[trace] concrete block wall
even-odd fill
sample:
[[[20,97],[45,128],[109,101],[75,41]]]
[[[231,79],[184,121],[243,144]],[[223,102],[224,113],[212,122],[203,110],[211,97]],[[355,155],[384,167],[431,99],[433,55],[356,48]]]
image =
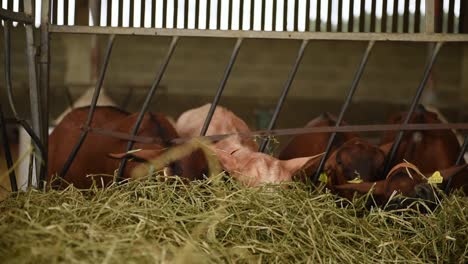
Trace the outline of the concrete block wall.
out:
[[[324,110],[337,113],[349,87],[366,46],[366,42],[311,41],[307,49],[279,121],[278,127],[300,126]],[[347,119],[356,123],[383,122],[390,111],[401,109],[410,102],[421,79],[428,54],[428,45],[423,43],[386,43],[378,42],[375,47],[363,76]],[[258,123],[254,116],[259,111],[268,111],[273,108],[290,71],[301,41],[283,40],[258,40],[246,39],[226,87],[221,103],[232,108],[253,126]],[[151,109],[168,113],[175,117],[186,109],[211,101],[218,86],[236,39],[194,38],[182,38],[164,77]],[[158,70],[167,49],[170,37],[117,36],[104,87],[117,102],[123,102],[128,93],[128,87],[134,87],[134,95],[128,107],[129,111],[137,111]],[[51,44],[51,110],[53,119],[68,106],[65,99],[64,87],[69,86],[72,94],[76,98],[91,84],[90,61],[86,51],[90,48],[91,35],[52,35]],[[459,118],[461,105],[468,102],[467,82],[468,46],[459,44],[447,44],[442,50],[434,69],[433,79],[428,86],[428,90],[433,90],[435,95],[433,102],[442,107],[452,121]],[[13,78],[16,96],[21,112],[27,113],[29,107],[26,85],[27,79],[24,31],[19,27],[13,31]],[[7,104],[2,77],[0,84],[2,103],[5,109]],[[105,48],[107,36],[100,36],[101,50]]]

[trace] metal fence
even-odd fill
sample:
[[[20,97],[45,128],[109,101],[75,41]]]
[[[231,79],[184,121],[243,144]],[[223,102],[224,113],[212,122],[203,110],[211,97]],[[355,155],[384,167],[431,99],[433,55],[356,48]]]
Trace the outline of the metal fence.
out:
[[[459,129],[468,130],[468,124],[413,125],[408,123],[419,102],[436,59],[445,42],[468,42],[468,35],[452,33],[464,31],[466,2],[449,0],[443,1],[432,0],[418,1],[296,1],[215,1],[145,1],[144,6],[142,1],[90,1],[84,8],[88,14],[88,25],[75,25],[72,14],[82,16],[79,12],[73,13],[73,6],[79,1],[42,1],[40,8],[40,30],[41,34],[39,54],[35,53],[34,45],[33,24],[38,21],[39,11],[33,12],[31,0],[25,0],[23,10],[20,4],[17,9],[24,12],[13,12],[1,9],[0,18],[4,20],[4,33],[8,36],[11,20],[25,24],[28,53],[29,86],[31,101],[33,139],[42,159],[37,159],[36,164],[40,169],[37,174],[38,182],[43,184],[47,166],[48,95],[50,54],[49,43],[50,34],[67,33],[106,34],[110,36],[88,116],[80,137],[59,176],[66,174],[88,133],[102,133],[115,137],[112,132],[90,127],[115,40],[117,35],[140,35],[171,36],[172,40],[141,109],[131,134],[123,136],[128,140],[127,151],[131,150],[134,143],[143,139],[136,136],[143,117],[149,106],[181,37],[214,37],[237,38],[200,136],[205,135],[215,109],[221,97],[243,43],[247,38],[286,39],[298,39],[302,41],[293,65],[266,131],[257,131],[251,135],[299,134],[329,130],[332,134],[316,175],[316,181],[329,153],[337,132],[361,130],[366,131],[395,130],[399,132],[386,161],[387,172],[405,131],[427,129]],[[310,129],[275,130],[275,124],[309,42],[314,39],[367,41],[368,45],[358,67],[334,127]],[[415,94],[410,103],[409,112],[401,125],[340,126],[356,91],[373,48],[378,41],[413,41],[434,44],[423,72],[423,76]],[[467,149],[467,134],[456,164],[460,164]],[[355,24],[354,6],[359,2],[360,13]],[[127,160],[123,158],[119,170],[120,180]],[[337,11],[336,31],[333,27],[333,10]],[[393,10],[391,18],[378,10]],[[12,99],[12,90],[7,78],[7,93]],[[327,2],[326,19],[322,19],[323,7]],[[266,138],[261,145],[260,151],[264,151],[268,143]],[[347,20],[343,19],[346,15],[345,2],[349,3]],[[447,24],[442,18],[447,8]],[[370,2],[370,16],[365,12]],[[10,175],[13,189],[15,175]],[[5,38],[5,48],[9,43],[9,36]],[[5,62],[6,76],[10,65]],[[10,105],[14,110],[14,102],[10,99]],[[446,33],[440,33],[442,28],[447,28]],[[266,13],[268,5],[273,12]],[[21,118],[16,115],[14,119],[21,122]],[[324,24],[327,32],[321,32]],[[396,17],[402,2],[403,7]],[[39,74],[35,69],[39,63]],[[7,47],[4,54],[10,54]],[[7,150],[9,144],[3,144]],[[4,126],[0,116],[3,132]],[[369,24],[367,31],[366,24],[368,20]]]

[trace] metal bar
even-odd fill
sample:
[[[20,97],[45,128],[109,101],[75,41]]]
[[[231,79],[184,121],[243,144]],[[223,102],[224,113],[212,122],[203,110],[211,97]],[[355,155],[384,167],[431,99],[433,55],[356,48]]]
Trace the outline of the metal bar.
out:
[[[343,30],[343,22],[342,18],[343,12],[343,0],[339,0],[338,3],[338,15],[337,28],[337,32],[342,32]]]
[[[328,1],[327,18],[326,26],[326,30],[327,32],[331,32],[332,30],[331,31],[332,23],[332,1]]]
[[[34,41],[34,30],[31,24],[25,25],[26,37],[27,48],[26,49],[28,61],[29,83],[30,102],[31,108],[31,112],[32,126],[35,132],[41,140],[41,143],[44,137],[42,127],[43,122],[42,109],[41,103],[43,103],[40,89],[38,86],[37,78],[36,65],[36,51]],[[42,178],[44,178],[40,175],[45,173],[44,162],[46,158],[45,156],[36,158],[36,176],[38,187],[41,188],[42,182]],[[32,9],[31,0],[27,0],[25,3],[25,14],[32,15]]]
[[[435,5],[434,17],[435,27],[435,32],[439,33],[442,32],[443,32],[443,13],[444,13],[443,9],[443,5],[441,0],[436,0],[434,1]]]
[[[29,155],[29,159],[28,174],[28,178],[27,185],[28,189],[32,187],[32,178],[34,163],[34,155]]]
[[[9,104],[15,118],[19,116],[18,115],[15,105],[13,95],[13,91],[11,77],[11,36],[10,32],[11,22],[6,20],[4,22],[4,69],[6,85],[7,96],[8,98]]]
[[[370,20],[371,18],[370,25],[370,32],[375,32],[376,24],[376,0],[372,0],[371,11]]]
[[[409,0],[404,0],[404,6],[403,23],[403,31],[404,33],[408,33],[409,31]]]
[[[464,142],[462,146],[458,157],[457,158],[455,165],[456,166],[458,166],[464,163],[464,154],[467,152],[468,148],[468,133],[466,136],[465,134]],[[453,177],[454,175],[451,177],[450,177],[444,189],[445,194],[449,194],[452,184]]]
[[[6,121],[5,123],[2,107],[0,103],[0,133],[3,145],[3,149],[4,151],[7,168],[9,172],[9,178],[12,192],[17,192],[18,188],[16,178],[15,171],[16,170],[12,169],[13,165],[13,161],[10,149],[8,137],[6,130]]]
[[[237,40],[231,55],[230,59],[226,68],[222,79],[212,103],[200,133],[201,137],[205,135],[207,131],[213,115],[216,108],[222,95],[224,89],[231,72],[232,68],[234,64],[241,47],[243,40],[242,38],[237,39]]]
[[[414,33],[418,33],[421,32],[420,26],[421,24],[421,0],[416,0],[415,7],[415,12],[414,17],[415,15],[414,22]]]
[[[334,126],[314,127],[306,127],[282,129],[263,130],[259,130],[248,133],[238,133],[222,134],[202,137],[204,138],[216,141],[231,135],[237,135],[245,137],[266,136],[274,136],[297,135],[311,133],[322,133],[345,132],[370,132],[393,131],[411,131],[442,130],[451,130],[455,129],[468,131],[468,123],[442,123],[430,124],[421,123],[417,124],[409,124],[405,125],[399,124],[384,124],[362,125],[346,125],[338,127]],[[109,129],[94,127],[81,127],[81,130],[87,130],[92,133],[103,135],[114,138],[137,142],[144,144],[150,144],[154,143],[161,144],[161,139],[157,137],[137,136]],[[183,138],[173,139],[173,143],[179,143]],[[11,123],[10,120],[6,119],[6,123]]]
[[[398,15],[399,17],[398,8],[398,1],[401,1],[399,0],[394,0],[393,10],[392,19],[392,28],[391,32],[398,32]]]
[[[11,21],[14,21],[26,24],[32,24],[34,23],[34,19],[32,15],[24,13],[16,12],[14,12],[0,8],[0,19]]]
[[[443,44],[442,42],[438,42],[435,46],[432,52],[431,58],[427,63],[424,72],[423,77],[414,97],[413,98],[410,108],[407,115],[404,120],[403,124],[408,124],[411,117],[419,102],[420,98],[428,80],[433,65],[436,59]],[[385,175],[387,174],[391,167],[394,157],[403,137],[404,133],[403,131],[399,131],[390,151],[385,163],[384,174]]]
[[[448,25],[447,29],[448,27],[447,33],[454,33],[454,19],[455,15],[454,12],[455,2],[454,0],[450,0],[449,3],[449,10],[447,16],[448,14],[448,19],[447,21]]]
[[[305,20],[306,18],[305,25],[305,30],[306,32],[310,31],[311,26],[310,13],[310,3],[311,5],[310,1],[307,0],[306,2],[306,6],[305,9],[306,7]],[[277,1],[273,1],[274,4]],[[273,10],[275,10],[274,8]]]
[[[468,31],[468,19],[466,19],[466,17],[468,9],[467,7],[468,7],[467,1],[460,1],[460,10],[459,25],[458,32],[461,33],[467,33]]]
[[[365,9],[365,1],[363,0],[361,0],[360,7],[359,24],[359,32],[365,32],[365,20],[366,16]]]
[[[283,90],[278,101],[274,112],[267,129],[271,130],[274,128],[280,112],[287,96],[290,88],[295,77],[300,63],[303,57],[306,48],[309,42],[308,40],[303,40],[290,73],[286,82],[284,85]],[[267,146],[269,142],[268,138],[263,140],[261,145],[259,149],[260,152],[265,152]]]
[[[176,47],[178,42],[179,38],[175,36],[172,39],[167,53],[159,70],[158,74],[152,84],[152,85],[144,102],[131,133],[134,137],[136,135],[141,125],[144,116],[148,109],[152,99],[155,93],[164,74]],[[127,161],[127,157],[124,157],[121,162],[119,167],[117,180],[119,183],[122,179],[123,173],[125,169]],[[129,141],[127,145],[127,151],[131,150],[134,144],[134,141]]]
[[[381,27],[381,32],[387,32],[387,20],[388,16],[387,12],[388,0],[383,0],[382,6],[382,10]]]
[[[408,131],[445,130],[452,130],[454,129],[468,131],[468,123],[444,123],[430,124],[420,123],[418,124],[409,124],[405,125],[401,124],[384,124],[362,125],[346,125],[338,127],[334,126],[314,127],[310,128],[304,127],[283,129],[259,130],[248,133],[238,133],[224,134],[209,136],[204,136],[204,138],[215,140],[220,140],[231,135],[238,135],[246,137],[263,136],[271,136],[297,135],[311,133],[322,133],[345,132],[370,132],[393,131]],[[109,137],[138,142],[144,144],[149,144],[156,143],[161,144],[161,139],[157,137],[138,136],[134,136],[130,134],[108,129],[96,127],[83,127],[82,125],[81,130],[88,130],[88,132],[104,135]],[[18,121],[11,119],[5,119],[6,124],[14,123],[18,123]],[[181,138],[174,141],[180,142]]]
[[[46,177],[48,162],[48,138],[49,116],[49,84],[50,54],[50,50],[49,46],[50,40],[49,26],[50,22],[50,18],[49,1],[42,1],[41,19],[40,36],[41,39],[40,48],[39,66],[41,98],[42,100],[41,109],[43,118],[42,121],[42,127],[41,132],[42,137],[40,137],[43,149],[43,153],[42,157],[43,161],[43,169],[41,172],[40,178],[41,182],[45,181]],[[36,166],[40,166],[39,165],[36,161]]]
[[[321,31],[321,0],[317,0],[316,16],[316,20],[315,24],[316,30],[314,31],[319,32]],[[284,1],[286,4],[286,0]]]
[[[354,0],[350,0],[349,10],[348,27],[348,32],[353,32],[354,28]]]
[[[90,107],[85,125],[87,127],[91,125],[96,107],[96,106],[100,93],[104,79],[108,66],[115,38],[115,35],[110,35],[109,39],[104,60],[101,70],[98,82],[97,82]],[[63,178],[65,176],[73,162],[73,161],[81,147],[88,133],[86,130],[81,132],[80,137],[72,150],[61,171],[59,176]]]
[[[435,0],[425,0],[426,2],[425,11],[426,9],[425,20],[425,32],[428,33],[434,33],[435,31],[435,20],[434,22],[435,16]]]
[[[465,134],[464,142],[462,146],[458,157],[455,165],[461,165],[464,160],[464,154],[467,152],[468,148],[468,133],[466,136]]]
[[[420,42],[436,42],[440,41],[447,42],[468,42],[468,35],[462,34],[441,34],[443,33],[431,34],[424,33],[418,34],[390,33],[379,33],[327,32],[302,32],[246,31],[205,30],[169,29],[143,28],[113,28],[99,27],[77,26],[70,27],[68,26],[63,26],[49,25],[50,32],[55,33],[93,34],[115,35],[134,35],[157,36],[202,37],[242,38],[274,39],[325,40],[369,41],[397,41]]]
[[[336,122],[335,127],[339,127],[343,119],[347,109],[351,102],[354,94],[357,89],[358,85],[363,73],[371,52],[373,48],[375,43],[374,41],[370,41],[367,47],[359,66],[354,78],[351,86]],[[333,132],[330,137],[324,154],[322,157],[313,180],[313,182],[317,182],[318,179],[330,151],[333,143],[336,136],[336,132]]]

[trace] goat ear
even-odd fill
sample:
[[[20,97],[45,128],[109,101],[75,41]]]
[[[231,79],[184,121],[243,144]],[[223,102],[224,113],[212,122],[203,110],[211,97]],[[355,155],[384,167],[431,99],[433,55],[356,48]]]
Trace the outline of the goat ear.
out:
[[[238,167],[238,161],[236,157],[225,151],[217,148],[215,147],[212,148],[212,149],[215,153],[221,165],[224,169],[225,170],[229,172],[236,171]]]
[[[148,161],[156,158],[162,154],[164,150],[160,149],[151,149],[147,150],[140,150],[132,151],[121,153],[109,153],[108,156],[110,158],[117,159],[121,159],[125,157],[137,159],[135,160],[140,161]]]
[[[315,163],[320,161],[320,156],[321,158],[322,154],[314,156],[308,157],[306,157],[296,158],[288,160],[282,160],[280,161],[283,167],[293,175],[299,171],[299,170],[304,169],[311,166]]]

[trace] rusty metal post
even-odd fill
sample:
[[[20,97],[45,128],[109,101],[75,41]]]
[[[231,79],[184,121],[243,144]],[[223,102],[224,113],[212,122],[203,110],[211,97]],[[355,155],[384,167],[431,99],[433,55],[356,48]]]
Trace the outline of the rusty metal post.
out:
[[[235,45],[228,64],[226,68],[221,82],[218,88],[215,96],[212,103],[206,118],[200,133],[201,137],[205,135],[208,129],[213,115],[221,97],[228,79],[230,75],[231,71],[236,59],[243,41],[243,39],[242,38],[238,38]]]
[[[105,56],[100,73],[100,74],[93,96],[86,122],[85,121],[84,127],[87,128],[91,125],[96,107],[104,79],[108,66],[115,38],[115,35],[110,35]],[[88,129],[84,129],[81,133],[78,141],[74,147],[63,167],[59,175],[62,179],[65,176],[73,162],[74,159],[81,147],[88,133]]]
[[[132,137],[136,135],[139,129],[142,122],[144,116],[148,109],[154,95],[164,74],[177,45],[179,38],[176,36],[172,38],[169,48],[158,73],[154,80],[146,98],[138,116],[134,126],[131,133]],[[119,167],[117,181],[120,182],[123,178],[123,173],[125,169],[127,161],[127,157],[124,157],[121,162]],[[126,151],[131,150],[135,142],[130,140],[127,145]]]
[[[27,45],[26,49],[28,61],[29,85],[32,126],[34,131],[43,143],[44,137],[43,130],[43,122],[44,116],[42,104],[43,103],[41,91],[38,85],[36,67],[36,50],[34,42],[34,36],[33,25],[29,24],[25,24],[26,40]],[[46,172],[45,169],[45,163],[46,156],[36,157],[36,178],[39,189],[42,187],[42,180]],[[32,0],[26,0],[24,3],[24,14],[32,16]]]
[[[414,96],[408,113],[403,122],[403,125],[407,125],[411,117],[419,102],[421,96],[423,92],[428,80],[433,66],[441,48],[443,44],[442,42],[438,42],[434,48],[430,59],[427,63],[424,72],[423,77],[416,92],[415,96]],[[404,134],[404,131],[399,131],[385,162],[384,175],[388,173],[391,168],[391,164],[400,144]]]
[[[356,90],[363,73],[371,52],[373,48],[375,43],[374,41],[370,41],[367,47],[354,78],[351,86],[336,122],[335,127],[339,127],[344,117],[344,115],[348,107],[352,100],[352,98]],[[319,176],[325,164],[326,159],[327,159],[335,138],[337,133],[333,132],[330,137],[324,154],[322,157],[315,175],[314,174],[313,182],[315,183],[319,178]]]
[[[277,104],[271,120],[267,129],[267,130],[271,130],[274,128],[280,112],[287,96],[290,88],[295,77],[300,63],[303,57],[306,48],[309,42],[308,40],[303,40],[299,50],[292,68],[289,75]],[[261,145],[259,149],[260,152],[265,152],[267,146],[269,142],[268,138],[263,140]]]

